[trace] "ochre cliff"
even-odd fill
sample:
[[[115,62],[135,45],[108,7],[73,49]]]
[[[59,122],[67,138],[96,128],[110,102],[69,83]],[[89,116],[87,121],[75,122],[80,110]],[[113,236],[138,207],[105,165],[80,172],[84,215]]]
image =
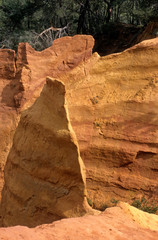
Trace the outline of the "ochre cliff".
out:
[[[11,146],[12,142],[13,133],[14,133],[16,126],[16,120],[17,116],[14,103],[14,93],[15,95],[14,87],[11,86],[11,82],[12,80],[15,76],[15,60],[14,62],[15,55],[14,51],[5,49],[1,50],[0,51],[0,193],[3,185],[3,171],[7,156]]]
[[[120,203],[118,207],[109,208],[104,212],[97,216],[86,216],[78,218],[65,219],[49,224],[42,225],[31,229],[26,227],[20,226],[5,228],[0,228],[0,240],[4,239],[7,240],[38,240],[36,239],[45,240],[82,240],[80,239],[89,240],[95,239],[102,240],[139,240],[157,240],[158,232],[158,216],[151,214],[145,213],[130,206],[124,203]]]
[[[143,42],[119,54],[113,54],[105,57],[101,57],[96,53],[88,60],[92,51],[93,40],[90,36],[88,45],[84,35],[80,52],[78,43],[81,36],[77,36],[66,40],[75,41],[72,45],[74,50],[70,51],[73,57],[74,69],[72,69],[65,58],[69,60],[69,54],[63,51],[70,48],[71,42],[68,48],[63,47],[61,51],[57,50],[53,50],[53,46],[41,52],[36,52],[27,44],[20,44],[17,59],[17,75],[22,90],[14,94],[16,106],[20,109],[26,109],[33,104],[35,100],[39,95],[44,83],[46,76],[54,77],[58,77],[65,83],[66,89],[66,95],[70,116],[70,121],[77,137],[82,158],[86,166],[87,174],[87,182],[88,196],[93,204],[93,206],[101,209],[106,205],[110,205],[113,200],[121,200],[132,201],[143,196],[151,200],[158,200],[157,182],[158,178],[158,120],[157,116],[158,112],[158,62],[157,58],[158,52],[158,38]],[[67,42],[60,38],[57,43],[56,47],[58,50],[62,40],[65,47]],[[76,56],[82,56],[80,62],[75,63]],[[59,65],[55,62],[59,59]],[[61,69],[62,75],[58,74]],[[67,64],[65,68],[65,61]]]
[[[50,48],[44,50],[40,52],[35,51],[28,43],[20,43],[18,47],[18,51],[16,64],[17,68],[17,75],[20,75],[20,82],[23,90],[19,94],[15,95],[15,99],[17,106],[22,108],[20,109],[25,109],[29,106],[31,106],[34,101],[39,95],[43,87],[45,80],[46,76],[54,77],[58,77],[70,71],[75,67],[81,62],[85,63],[87,59],[91,57],[92,53],[92,49],[94,44],[94,40],[92,36],[81,35],[77,35],[73,37],[64,37],[60,39],[55,40]]]
[[[81,62],[85,62],[92,54],[92,50],[94,42],[94,39],[90,36],[79,35],[79,36],[61,38],[54,41],[53,46],[41,52],[36,52],[28,43],[21,43],[18,48],[18,52],[16,62],[15,61],[15,52],[12,50],[4,49],[0,49],[0,194],[3,183],[3,170],[12,142],[13,135],[17,126],[22,109],[32,105],[36,98],[39,96],[45,82],[46,76],[56,77],[72,69]]]
[[[79,143],[81,156],[85,163],[87,172],[87,184],[88,194],[94,206],[101,209],[115,200],[133,201],[135,199],[140,199],[143,195],[151,201],[158,200],[158,101],[158,38],[151,40],[147,40],[119,54],[113,54],[102,58],[95,53],[85,66],[85,64],[81,65],[62,78],[66,85],[69,110],[71,122]]]
[[[48,78],[40,96],[28,110],[24,111],[14,136],[13,143],[5,168],[5,183],[2,196],[2,226],[24,225],[32,227],[44,223],[50,223],[61,218],[70,217],[81,216],[87,213],[93,213],[86,200],[86,194],[85,181],[86,181],[84,165],[80,157],[76,138],[71,126],[68,115],[67,108],[65,101],[65,87],[62,82]]]

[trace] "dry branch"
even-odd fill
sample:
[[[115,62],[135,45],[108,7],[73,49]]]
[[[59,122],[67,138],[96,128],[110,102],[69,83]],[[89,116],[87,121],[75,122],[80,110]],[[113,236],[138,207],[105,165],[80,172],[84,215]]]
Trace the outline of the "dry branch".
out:
[[[39,50],[41,50],[45,48],[47,48],[52,45],[53,41],[58,38],[60,38],[64,36],[68,35],[66,31],[68,29],[69,25],[68,23],[65,27],[61,28],[54,28],[52,25],[50,28],[46,29],[39,34],[36,33],[35,39],[34,40],[34,44],[33,44],[35,48],[39,48]]]

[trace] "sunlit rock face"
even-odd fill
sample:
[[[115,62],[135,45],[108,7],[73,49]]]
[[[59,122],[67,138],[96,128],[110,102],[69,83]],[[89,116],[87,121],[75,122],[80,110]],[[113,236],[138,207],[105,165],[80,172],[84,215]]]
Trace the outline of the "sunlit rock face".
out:
[[[18,47],[18,52],[16,58],[14,50],[0,49],[0,194],[3,184],[3,171],[10,148],[12,144],[13,135],[17,126],[22,110],[26,109],[31,106],[40,94],[47,76],[58,77],[68,71],[70,71],[81,62],[86,62],[88,58],[90,58],[92,54],[92,49],[94,44],[94,40],[92,36],[79,35],[72,37],[64,37],[53,42],[53,46],[40,52],[35,51],[28,43],[20,43]]]
[[[102,57],[95,54],[91,57],[87,64],[81,65],[73,70],[62,79],[65,82],[67,90],[67,98],[69,109],[71,123],[78,139],[81,155],[85,163],[87,172],[87,185],[89,197],[96,208],[101,208],[114,202],[119,199],[129,201],[139,198],[144,196],[150,200],[158,200],[158,57],[158,38],[145,41],[121,53]]]
[[[93,213],[86,200],[85,175],[85,169],[79,153],[77,141],[69,120],[67,107],[65,101],[65,87],[63,83],[58,81],[47,78],[46,84],[40,96],[32,106],[22,114],[21,119],[15,133],[13,144],[5,168],[5,183],[2,195],[2,226],[24,225],[32,227],[44,223],[48,223],[62,218],[69,217],[81,216],[87,213]]]
[[[17,68],[17,75],[20,74],[20,82],[23,89],[19,94],[15,95],[15,99],[17,106],[22,109],[26,109],[27,107],[31,106],[37,97],[39,96],[45,82],[45,78],[48,76],[57,78],[65,73],[70,71],[80,63],[85,62],[91,57],[92,53],[92,49],[94,44],[94,40],[92,36],[88,35],[77,35],[73,37],[65,37],[58,39],[54,41],[52,46],[40,52],[35,51],[28,43],[20,43],[18,47],[18,51],[16,64]]]
[[[71,123],[76,135],[81,156],[86,166],[87,175],[86,179],[87,183],[88,197],[94,206],[100,209],[120,199],[130,201],[144,196],[150,200],[158,200],[157,182],[158,178],[158,158],[157,154],[158,150],[157,146],[158,138],[157,131],[158,120],[157,116],[158,94],[158,62],[157,58],[158,50],[158,38],[146,41],[132,47],[121,53],[102,57],[95,53],[91,56],[94,40],[89,36],[77,36],[70,38],[59,39],[55,45],[41,52],[37,52],[31,48],[28,44],[21,44],[18,51],[16,76],[19,77],[19,90],[14,94],[15,106],[19,109],[26,109],[31,106],[40,94],[44,84],[46,76],[56,77],[57,76],[64,82],[66,89],[66,96]],[[69,62],[70,52],[75,60],[77,52],[83,58],[70,68]],[[57,50],[62,40],[62,52]],[[67,53],[63,51],[69,48],[72,45],[72,49]],[[67,48],[65,47],[68,40],[73,44],[68,44]],[[82,42],[80,50],[78,43]],[[59,63],[57,64],[57,57],[59,57]],[[59,71],[60,69],[62,73],[60,76]]]

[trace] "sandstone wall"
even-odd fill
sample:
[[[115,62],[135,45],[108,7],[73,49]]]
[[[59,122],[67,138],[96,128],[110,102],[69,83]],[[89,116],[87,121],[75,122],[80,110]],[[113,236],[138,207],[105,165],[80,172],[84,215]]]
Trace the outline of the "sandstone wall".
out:
[[[14,106],[15,108],[14,99],[14,88],[11,84],[12,80],[15,76],[15,70],[16,72],[14,57],[15,59],[15,55],[14,51],[5,49],[1,49],[0,52],[0,193],[3,185],[3,171],[7,156],[8,153],[10,149],[12,142],[13,133],[16,127],[16,120],[17,116]]]
[[[66,82],[67,96],[71,122],[76,134],[79,144],[81,155],[85,163],[87,171],[87,185],[89,197],[95,207],[102,208],[119,199],[129,201],[145,196],[150,201],[158,200],[158,101],[158,38],[145,41],[119,54],[114,54],[104,57],[100,57],[95,53],[86,65],[80,66],[75,69],[62,80]]]
[[[69,54],[63,52],[66,47],[59,50],[60,41],[67,46],[65,40],[59,39],[55,48],[52,47],[41,52],[36,52],[27,44],[22,44],[19,46],[17,62],[17,77],[19,77],[19,84],[18,86],[21,90],[15,94],[15,102],[18,109],[25,109],[32,105],[32,104],[39,95],[44,83],[44,79],[48,75],[52,77],[56,75],[65,83],[67,95],[66,95],[70,116],[70,120],[77,137],[82,158],[86,166],[87,172],[87,181],[88,195],[95,207],[100,208],[106,205],[110,205],[111,201],[119,199],[129,201],[145,196],[150,200],[158,200],[157,182],[158,178],[158,166],[157,129],[158,121],[157,117],[158,83],[158,63],[157,59],[158,49],[158,39],[145,41],[119,54],[114,54],[104,57],[95,54],[88,60],[92,50],[93,40],[91,37],[79,36],[67,39],[73,41],[71,54],[75,60],[77,55],[82,56],[80,65],[73,60],[74,66],[79,65],[73,69],[68,65]],[[82,38],[81,51],[76,47]],[[60,69],[63,74],[59,76]],[[59,64],[55,63],[59,58]],[[71,49],[70,44],[67,49]],[[65,68],[65,61],[67,64]]]

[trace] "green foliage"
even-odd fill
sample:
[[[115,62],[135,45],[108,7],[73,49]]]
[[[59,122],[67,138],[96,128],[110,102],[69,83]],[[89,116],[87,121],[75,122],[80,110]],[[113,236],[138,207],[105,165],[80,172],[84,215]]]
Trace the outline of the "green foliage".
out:
[[[103,211],[107,208],[111,206],[116,206],[119,201],[120,200],[117,200],[113,198],[109,201],[113,204],[109,204],[109,205],[106,203],[101,204],[97,209],[101,211]],[[94,207],[95,209],[95,206]]]
[[[111,203],[115,204],[116,206],[119,201],[120,200],[117,200],[113,198],[112,200],[111,198]]]
[[[142,197],[141,200],[137,200],[139,199],[133,201],[132,206],[133,206],[143,211],[150,213],[156,213],[156,212],[158,209],[158,204],[157,206],[156,202],[151,202],[151,203],[146,200],[145,197]]]
[[[51,26],[56,27],[63,27],[70,23],[70,26],[68,30],[68,34],[71,35],[78,33],[90,34],[95,35],[96,33],[104,31],[106,25],[115,22],[121,22],[139,25],[143,25],[147,23],[150,18],[158,15],[158,4],[157,0],[104,0],[97,1],[95,0],[58,0],[60,1],[51,0],[0,0],[0,42],[8,42],[7,47],[11,47],[15,48],[20,40],[27,41],[32,38],[34,31],[38,34]]]
[[[91,206],[92,208],[93,204],[93,203],[91,199],[87,198],[87,201],[90,207]]]

